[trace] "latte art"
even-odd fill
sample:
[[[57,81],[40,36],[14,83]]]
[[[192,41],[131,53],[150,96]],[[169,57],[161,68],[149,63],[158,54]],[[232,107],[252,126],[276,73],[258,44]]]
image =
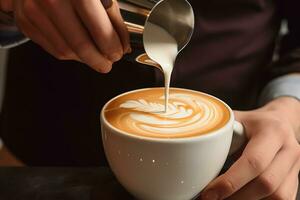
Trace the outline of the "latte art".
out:
[[[226,124],[229,119],[230,112],[223,103],[214,98],[204,94],[187,90],[176,89],[172,88],[170,91],[168,107],[168,111],[164,113],[165,109],[163,90],[162,88],[153,88],[151,89],[141,90],[130,93],[113,100],[107,107],[105,111],[105,116],[110,124],[111,124],[116,128],[124,131],[130,134],[146,136],[149,137],[168,138],[189,137],[204,134],[220,128]]]

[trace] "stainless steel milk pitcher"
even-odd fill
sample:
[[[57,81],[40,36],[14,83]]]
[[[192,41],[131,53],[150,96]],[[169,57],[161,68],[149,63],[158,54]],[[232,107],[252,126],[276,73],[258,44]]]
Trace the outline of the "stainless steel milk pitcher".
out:
[[[118,2],[121,12],[123,18],[130,34],[131,45],[133,50],[131,54],[125,56],[130,60],[134,60],[146,64],[152,64],[147,62],[142,58],[145,53],[143,38],[143,33],[144,29],[149,22],[159,26],[164,29],[174,37],[178,44],[178,51],[182,50],[186,45],[189,41],[192,35],[194,28],[194,15],[192,7],[187,0],[118,0]]]

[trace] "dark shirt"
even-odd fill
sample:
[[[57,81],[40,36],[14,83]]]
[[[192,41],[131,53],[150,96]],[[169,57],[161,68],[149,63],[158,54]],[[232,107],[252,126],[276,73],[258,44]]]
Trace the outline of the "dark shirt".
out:
[[[102,165],[106,163],[102,148],[99,115],[101,108],[105,102],[116,95],[126,91],[144,87],[163,86],[162,75],[150,67],[128,62],[123,60],[115,64],[112,71],[108,74],[100,74],[79,63],[68,61],[59,61],[49,55],[34,43],[28,43],[11,50],[8,62],[5,98],[1,118],[0,135],[6,144],[18,157],[29,165],[77,165],[81,166],[96,165]],[[205,92],[217,96],[226,102],[234,109],[250,109],[255,108],[259,92],[268,81],[275,77],[294,72],[300,72],[300,28],[298,24],[300,19],[299,0],[283,0],[279,1],[267,0],[211,0],[207,1],[197,0],[191,0],[196,17],[195,32],[190,43],[183,51],[178,58],[173,72],[171,86],[187,88]],[[283,19],[288,20],[289,32],[280,42],[280,59],[275,62],[271,62],[278,37],[280,24]]]

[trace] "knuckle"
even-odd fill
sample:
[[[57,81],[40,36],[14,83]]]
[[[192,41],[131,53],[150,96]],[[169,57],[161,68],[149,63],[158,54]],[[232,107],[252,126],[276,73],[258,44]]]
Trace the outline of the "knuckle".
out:
[[[254,154],[249,154],[245,155],[245,158],[248,163],[248,164],[256,174],[259,174],[267,167],[262,156],[264,154],[258,153]]]
[[[269,195],[275,192],[277,188],[277,182],[276,178],[274,174],[270,174],[268,175],[263,175],[258,178],[258,181],[261,187],[261,188],[266,195]]]
[[[229,194],[231,194],[238,190],[238,188],[234,182],[230,179],[228,178],[224,178],[223,181],[222,187],[223,187],[225,191]]]

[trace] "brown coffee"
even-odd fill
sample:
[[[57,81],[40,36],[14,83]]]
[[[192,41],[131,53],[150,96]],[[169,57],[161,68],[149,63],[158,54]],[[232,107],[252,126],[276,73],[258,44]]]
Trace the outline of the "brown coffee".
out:
[[[175,88],[170,88],[168,111],[164,112],[165,108],[164,101],[164,88],[149,88],[147,89],[138,90],[128,93],[126,93],[114,99],[105,107],[104,114],[106,119],[112,126],[129,134],[157,138],[183,138],[206,134],[221,128],[229,121],[230,115],[229,109],[219,100],[206,94],[190,90]]]

